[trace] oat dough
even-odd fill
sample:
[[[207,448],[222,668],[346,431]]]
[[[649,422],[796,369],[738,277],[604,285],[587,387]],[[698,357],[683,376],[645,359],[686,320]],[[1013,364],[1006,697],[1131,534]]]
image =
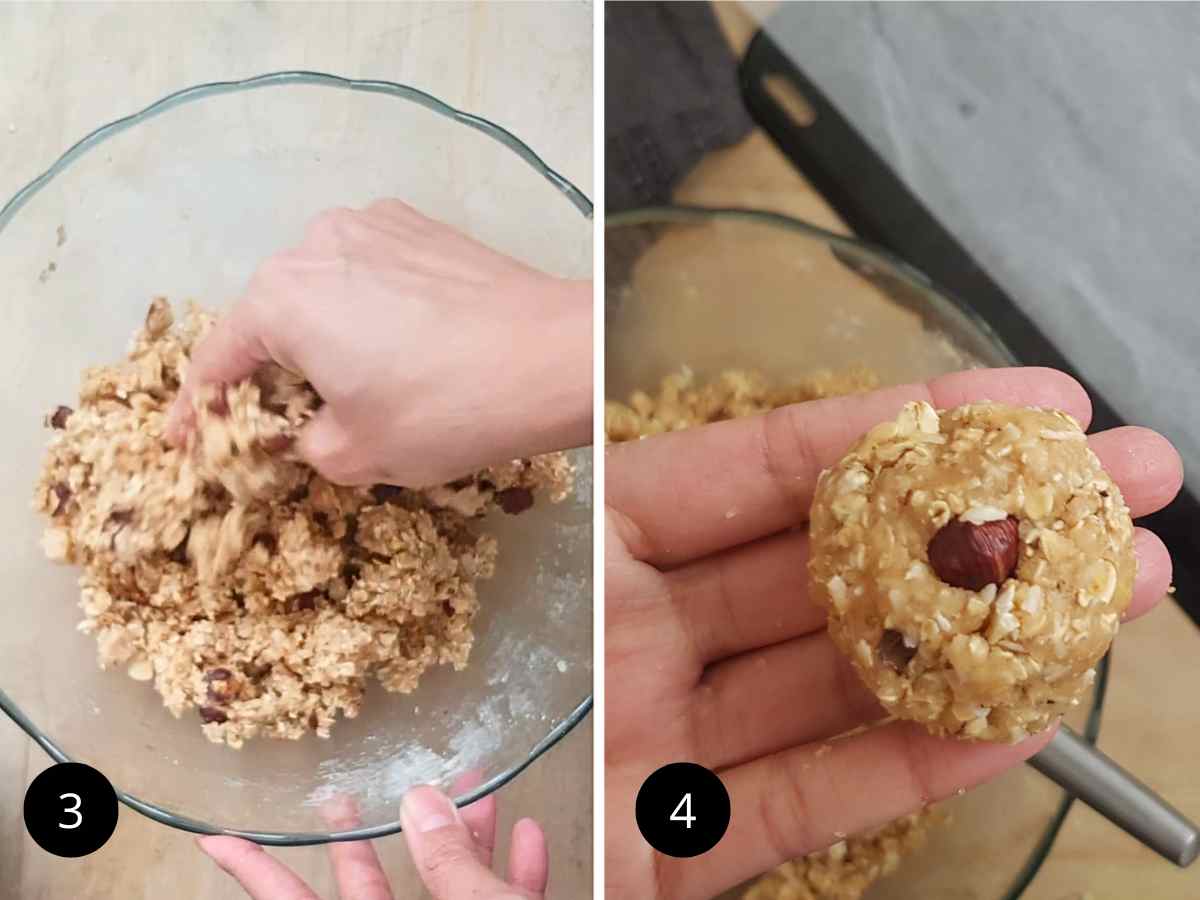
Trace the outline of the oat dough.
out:
[[[605,414],[606,437],[611,442],[621,442],[764,412],[788,404],[823,398],[864,392],[878,386],[878,376],[873,372],[859,366],[839,371],[817,370],[802,379],[785,383],[778,382],[759,372],[739,369],[724,370],[708,381],[700,381],[689,367],[661,378],[657,391],[635,390],[626,403],[610,400],[606,403]]]
[[[1130,514],[1117,487],[1101,468],[1077,422],[1062,412],[987,404],[971,405],[939,413],[926,403],[911,403],[896,420],[875,427],[819,479],[810,517],[812,593],[829,610],[829,633],[891,714],[923,723],[934,734],[1012,742],[1043,729],[1081,697],[1094,680],[1096,663],[1109,647],[1131,598],[1136,567]]]
[[[859,900],[879,878],[892,874],[898,867],[902,859],[924,845],[930,829],[945,819],[944,813],[933,809],[927,809],[893,821],[882,827],[841,840],[826,849],[783,864],[760,878],[742,896],[742,900]]]
[[[33,504],[48,518],[42,544],[49,558],[81,567],[81,631],[96,635],[100,667],[121,666],[137,681],[151,681],[175,716],[195,709],[207,738],[237,747],[256,734],[296,739],[311,731],[325,738],[339,713],[352,718],[359,712],[368,678],[375,677],[389,691],[412,692],[424,670],[437,663],[465,667],[473,638],[470,624],[477,609],[476,582],[493,575],[497,542],[478,528],[477,518],[499,507],[514,515],[530,507],[537,491],[561,501],[572,486],[572,467],[561,453],[494,466],[451,484],[420,490],[396,487],[348,488],[332,485],[290,454],[296,433],[320,402],[310,386],[278,368],[266,368],[253,380],[196,398],[197,427],[187,449],[171,449],[163,439],[165,414],[177,392],[192,344],[212,325],[213,317],[194,308],[178,326],[165,299],[155,299],[125,361],[85,371],[77,410],[61,405],[46,418],[52,435]]]

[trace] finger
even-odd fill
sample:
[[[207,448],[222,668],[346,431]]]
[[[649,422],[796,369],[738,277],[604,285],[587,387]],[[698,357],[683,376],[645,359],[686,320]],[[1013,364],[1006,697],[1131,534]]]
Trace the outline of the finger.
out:
[[[1126,425],[1089,436],[1089,444],[1108,474],[1119,487],[1133,518],[1148,515],[1166,506],[1178,494],[1183,482],[1183,468],[1179,453],[1167,439],[1150,429]]]
[[[668,572],[662,576],[681,619],[689,631],[696,662],[701,666],[748,650],[782,642],[825,627],[826,611],[809,600],[808,586],[809,539],[806,531],[792,531],[770,536],[694,562]]]
[[[711,769],[727,768],[802,743],[828,738],[884,717],[885,711],[823,629],[812,634],[738,656],[707,669],[690,709],[691,729],[698,747],[699,762]]]
[[[209,836],[196,839],[200,849],[228,874],[235,878],[252,900],[319,900],[316,894],[312,891],[286,866],[266,853],[261,846],[242,839],[224,836]]]
[[[548,851],[544,832],[538,824],[531,819],[526,818],[518,821],[513,828],[510,846],[509,861],[509,880],[512,885],[526,892],[538,900],[543,897],[547,887],[549,866]]]
[[[459,816],[470,832],[477,849],[480,860],[484,866],[491,868],[496,839],[497,803],[496,795],[493,793],[459,809]],[[458,777],[451,786],[450,795],[457,798],[475,789],[483,782],[482,770],[471,770]]]
[[[681,566],[664,573],[668,589],[690,631],[698,662],[706,664],[740,652],[794,638],[824,626],[824,612],[809,601],[807,587],[808,536],[795,531],[767,537]],[[1176,495],[1182,485],[1182,465],[1178,453],[1165,438],[1146,428],[1124,427],[1092,435],[1088,440],[1103,466],[1120,488],[1134,516],[1146,515],[1161,508]],[[1170,583],[1170,560],[1161,544],[1142,537],[1133,609],[1125,616],[1130,619],[1154,604]]]
[[[707,667],[695,692],[690,727],[698,746],[699,761],[710,768],[723,768],[806,742],[827,738],[880,719],[885,712],[826,634],[823,624],[819,630],[759,649],[752,649]],[[1133,539],[1139,564],[1133,599],[1124,619],[1131,620],[1150,610],[1164,596],[1171,581],[1170,555],[1155,534],[1137,528]],[[797,698],[822,697],[827,702],[807,703]]]
[[[1154,533],[1142,528],[1134,528],[1134,546],[1138,566],[1133,597],[1129,607],[1123,615],[1123,621],[1133,620],[1150,611],[1165,595],[1172,582],[1172,562],[1169,552],[1161,540]]]
[[[169,441],[177,445],[183,442],[194,421],[191,397],[199,386],[209,384],[231,384],[246,379],[259,367],[270,360],[271,356],[263,340],[252,305],[242,301],[227,314],[219,318],[208,333],[193,349],[188,365],[185,380],[168,414],[166,433]]]
[[[368,841],[333,842],[329,846],[329,854],[340,896],[345,900],[393,900],[393,895],[372,842]],[[340,794],[323,805],[321,809],[322,817],[334,831],[345,831],[360,827],[361,821],[358,806],[352,798]]]
[[[877,826],[990,779],[1037,752],[1052,737],[1052,731],[1015,745],[977,743],[932,737],[919,726],[894,722],[821,746],[808,745],[727,770],[720,775],[730,795],[732,817],[728,833],[711,852],[688,860],[663,859],[661,877],[673,886],[672,895],[681,898],[708,897],[762,871],[827,846],[844,837]]]
[[[370,484],[385,480],[382,474],[362,462],[362,444],[352,439],[349,431],[339,421],[332,406],[326,405],[300,430],[296,446],[298,455],[312,466],[328,481],[342,485],[355,485]]]
[[[460,900],[464,897],[494,898],[511,896],[512,892],[502,881],[480,863],[470,834],[450,799],[431,787],[423,786],[410,790],[401,802],[401,819],[404,835],[421,880],[436,900]]]
[[[928,383],[895,387],[866,394],[795,404],[769,413],[611,447],[607,451],[607,502],[624,514],[617,518],[624,539],[636,557],[660,566],[671,566],[788,528],[806,520],[818,472],[839,460],[851,443],[875,424],[895,416],[904,403],[922,399],[942,409],[986,399],[1018,405],[1050,406],[1067,411],[1086,425],[1090,418],[1090,401],[1081,386],[1069,376],[1052,369],[1019,368],[969,371],[942,376]]]

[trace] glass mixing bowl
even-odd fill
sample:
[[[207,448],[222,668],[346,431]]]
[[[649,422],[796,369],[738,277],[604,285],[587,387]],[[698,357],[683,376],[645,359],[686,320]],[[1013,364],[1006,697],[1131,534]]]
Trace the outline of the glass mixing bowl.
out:
[[[592,488],[590,451],[576,451],[577,487],[568,501],[483,523],[501,540],[496,579],[482,584],[474,650],[465,672],[436,667],[409,697],[371,690],[359,718],[338,723],[330,740],[255,740],[238,752],[205,740],[194,715],[174,720],[153,690],[118,671],[98,671],[94,639],[77,633],[77,571],[48,563],[37,546],[41,524],[29,505],[47,436],[40,419],[57,403],[73,404],[84,366],[120,359],[153,294],[220,307],[236,297],[261,259],[299,240],[306,221],[323,209],[395,197],[531,265],[560,276],[591,276],[591,201],[508,131],[407,86],[292,72],[187,89],[87,136],[0,210],[0,367],[7,387],[0,402],[9,433],[3,476],[5,542],[0,549],[0,569],[7,582],[0,639],[0,706],[54,758],[86,761],[107,775],[130,807],[171,825],[197,831],[230,830],[266,843],[296,845],[398,832],[398,800],[408,786],[424,782],[448,787],[468,769],[484,783],[459,799],[466,803],[503,785],[569,731],[590,710],[592,677]],[[336,793],[358,800],[362,829],[331,834],[320,814],[321,804]]]
[[[1016,359],[982,320],[920,273],[885,252],[782,215],[745,210],[668,207],[644,209],[606,217],[606,397],[624,401],[635,388],[653,389],[662,377],[688,365],[700,382],[730,367],[754,368],[783,379],[803,376],[818,368],[840,369],[860,363],[878,372],[883,384],[909,383],[963,368],[1014,365]],[[1072,801],[1066,793],[1029,767],[1019,767],[990,783],[942,804],[952,821],[931,831],[928,846],[904,859],[896,873],[877,882],[865,897],[871,900],[952,900],[1020,897],[1049,852]],[[1065,720],[1095,743],[1108,671],[1106,657],[1092,692]],[[724,896],[741,897],[741,888]]]

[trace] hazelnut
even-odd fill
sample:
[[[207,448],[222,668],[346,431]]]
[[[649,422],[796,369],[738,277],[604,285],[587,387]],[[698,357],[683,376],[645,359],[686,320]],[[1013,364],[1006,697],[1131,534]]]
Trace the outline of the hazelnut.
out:
[[[958,520],[949,522],[936,533],[927,548],[930,566],[942,581],[953,586],[977,591],[989,584],[1002,584],[1016,569],[1019,550],[1018,520],[1012,515],[1004,519],[978,524]]]
[[[64,483],[60,482],[53,486],[53,492],[56,502],[52,515],[56,516],[64,512],[72,496],[69,486]]]
[[[907,645],[901,632],[887,628],[882,634],[878,649],[878,655],[883,664],[899,673],[903,673],[911,659],[917,654],[917,647]]]
[[[288,613],[295,613],[301,611],[309,611],[315,609],[320,592],[315,589],[293,595],[286,601],[285,608]]]
[[[203,723],[207,724],[212,723],[222,724],[228,721],[228,715],[222,710],[214,707],[206,706],[199,707],[199,715]]]
[[[65,429],[67,422],[74,411],[67,406],[59,405],[47,418],[47,424],[52,428],[56,430],[61,430]]]
[[[498,492],[494,495],[496,501],[506,514],[517,515],[531,508],[534,504],[533,494],[529,488],[513,487]]]
[[[385,484],[374,484],[370,490],[371,495],[377,504],[393,503],[398,503],[402,497],[405,489],[403,487]]]

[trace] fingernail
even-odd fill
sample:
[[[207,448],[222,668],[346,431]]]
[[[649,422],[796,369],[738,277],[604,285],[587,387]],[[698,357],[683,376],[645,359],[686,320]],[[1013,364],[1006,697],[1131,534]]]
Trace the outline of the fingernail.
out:
[[[452,825],[458,820],[457,812],[452,801],[431,787],[424,786],[411,789],[401,800],[401,820],[406,829],[410,828],[417,833],[424,833]]]

